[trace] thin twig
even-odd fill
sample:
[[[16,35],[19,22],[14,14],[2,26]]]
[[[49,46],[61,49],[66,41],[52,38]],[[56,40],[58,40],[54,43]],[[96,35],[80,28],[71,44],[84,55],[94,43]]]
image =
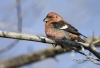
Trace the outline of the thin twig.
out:
[[[17,7],[17,11],[18,21],[18,28],[17,28],[19,33],[23,32],[22,31],[22,20],[21,11],[20,0],[16,0]],[[0,54],[6,52],[14,47],[20,40],[17,39],[15,40],[10,44],[4,48],[2,49],[0,49]]]
[[[93,57],[86,54],[83,46],[81,46],[82,50],[82,51],[87,58],[91,60],[94,64],[100,65],[100,61],[99,64],[97,61],[96,63]]]

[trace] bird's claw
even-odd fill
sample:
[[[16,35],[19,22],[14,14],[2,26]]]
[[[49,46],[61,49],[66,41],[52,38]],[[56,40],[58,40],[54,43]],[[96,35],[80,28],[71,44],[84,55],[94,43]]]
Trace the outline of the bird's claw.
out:
[[[54,48],[58,45],[56,44],[52,44]]]
[[[65,53],[66,51],[65,47],[64,49],[63,49]]]

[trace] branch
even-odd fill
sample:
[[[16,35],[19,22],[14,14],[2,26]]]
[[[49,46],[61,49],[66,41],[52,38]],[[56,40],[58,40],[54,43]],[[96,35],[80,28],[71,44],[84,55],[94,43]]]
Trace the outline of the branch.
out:
[[[16,33],[12,32],[0,31],[0,35],[1,37],[10,38],[24,40],[33,41],[47,43],[52,44],[56,44],[60,45],[64,44],[65,45],[67,46],[70,45],[70,47],[74,47],[72,46],[77,47],[83,46],[90,51],[96,56],[100,59],[100,54],[98,50],[96,49],[94,45],[91,47],[89,47],[89,44],[80,42],[80,43],[68,40],[64,40],[54,39],[43,37],[36,36],[27,34]],[[98,41],[99,43],[100,41],[100,40]],[[66,45],[66,44],[67,44],[68,45]]]
[[[6,60],[0,61],[0,68],[12,68],[21,66],[27,64],[34,62],[35,62],[46,59],[47,58],[56,56],[58,54],[64,53],[63,49],[60,47],[55,47],[57,48],[52,47],[48,47],[47,49],[36,52],[30,53],[25,55],[21,55],[21,56],[10,59]],[[67,49],[67,52],[71,50],[69,49]]]
[[[0,31],[0,37],[8,38],[17,39],[24,40],[33,41],[47,43],[51,44],[55,44],[62,45],[62,44],[66,45],[66,48],[69,44],[70,47],[77,47],[79,50],[81,45],[82,46],[90,51],[97,57],[100,59],[100,54],[98,50],[94,47],[89,47],[89,44],[85,43],[80,43],[68,40],[64,40],[54,39],[43,37],[37,36],[26,34],[16,33],[12,32]],[[63,49],[59,47],[60,48],[56,48],[50,47],[49,48],[38,52],[27,54],[29,55],[24,55],[14,58],[6,60],[0,61],[0,68],[11,68],[20,66],[34,62],[41,60],[42,60],[49,57],[53,57],[58,54],[64,53]],[[66,50],[67,52],[71,50],[69,48],[68,47]],[[99,41],[96,43],[100,42],[100,39]]]
[[[99,37],[95,37],[94,38],[93,42],[94,40],[93,44],[96,46],[100,46],[100,42],[98,41],[100,41],[100,37],[98,36]],[[91,42],[93,38],[93,37],[89,37],[84,39],[86,43],[91,43]]]

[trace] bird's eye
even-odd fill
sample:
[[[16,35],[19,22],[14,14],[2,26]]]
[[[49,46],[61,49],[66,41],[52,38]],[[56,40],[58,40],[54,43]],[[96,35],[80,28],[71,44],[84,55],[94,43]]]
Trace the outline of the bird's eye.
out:
[[[58,18],[57,15],[56,18]]]
[[[52,18],[52,16],[49,16],[49,18]]]

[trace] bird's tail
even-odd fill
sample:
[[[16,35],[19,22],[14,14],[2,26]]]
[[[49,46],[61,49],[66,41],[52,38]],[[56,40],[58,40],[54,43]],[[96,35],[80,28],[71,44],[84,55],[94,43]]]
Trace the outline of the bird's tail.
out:
[[[77,39],[78,42],[82,42],[85,43],[85,41],[79,37]]]
[[[85,36],[80,33],[80,35],[86,38],[88,37]]]

